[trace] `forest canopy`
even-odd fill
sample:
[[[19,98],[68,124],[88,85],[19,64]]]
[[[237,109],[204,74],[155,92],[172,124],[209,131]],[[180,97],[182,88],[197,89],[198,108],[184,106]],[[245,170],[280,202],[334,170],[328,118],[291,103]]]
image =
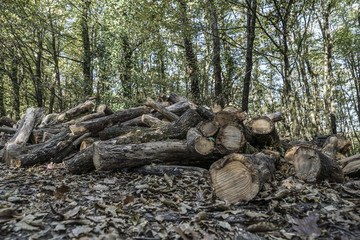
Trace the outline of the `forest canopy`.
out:
[[[282,136],[292,139],[311,139],[314,135],[338,133],[343,133],[355,143],[359,142],[360,116],[360,4],[354,0],[307,0],[303,1],[257,0],[171,0],[167,1],[145,0],[30,0],[1,0],[0,8],[0,115],[18,119],[28,107],[45,107],[48,113],[61,112],[89,98],[95,99],[97,104],[104,103],[115,110],[144,104],[144,98],[175,92],[186,96],[194,102],[212,107],[217,104],[237,106],[253,117],[280,110],[286,119],[279,127]]]

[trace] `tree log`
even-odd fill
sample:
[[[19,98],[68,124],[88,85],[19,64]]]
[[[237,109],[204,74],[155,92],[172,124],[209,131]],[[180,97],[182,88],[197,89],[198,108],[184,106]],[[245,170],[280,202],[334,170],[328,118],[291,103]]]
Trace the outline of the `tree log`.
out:
[[[211,165],[210,170],[211,182],[216,195],[221,199],[225,200],[230,203],[235,203],[244,201],[246,202],[252,200],[262,188],[264,183],[271,181],[274,175],[275,171],[274,159],[268,155],[261,153],[251,155],[235,154],[228,155],[217,161]]]
[[[111,109],[106,106],[108,105],[102,104],[101,104],[97,107],[96,112],[103,112],[107,115],[111,115],[115,113],[111,110]]]
[[[14,145],[17,145],[14,147],[20,146],[24,146],[28,141],[33,129],[38,121],[41,119],[44,113],[42,108],[28,108],[23,118],[22,119],[18,129],[14,136],[7,142],[6,147],[6,148],[10,148]]]
[[[349,175],[351,177],[359,177],[360,175],[360,154],[358,154],[350,157],[339,160],[338,163],[343,166],[343,171],[345,175]]]
[[[154,109],[160,113],[165,117],[171,121],[177,120],[179,117],[175,114],[171,112],[164,107],[160,104],[156,102],[152,99],[149,96],[146,100],[146,104]]]
[[[194,109],[188,109],[179,119],[163,127],[156,129],[145,129],[137,130],[129,132],[124,135],[117,137],[116,140],[117,144],[142,143],[144,142],[159,141],[166,139],[182,139],[186,138],[187,131],[192,127],[195,127],[201,120],[201,118]]]
[[[6,126],[12,128],[15,124],[16,126],[17,121],[12,119],[5,116],[2,116],[0,119],[0,126]]]
[[[199,128],[198,126],[199,131],[203,134],[203,136],[207,137],[211,137],[215,135],[218,131],[219,129],[219,125],[217,121],[211,120],[213,121],[206,121],[200,124]]]
[[[66,148],[71,143],[70,138],[70,134],[66,131],[60,133],[56,135],[51,139],[47,142],[42,145],[29,153],[28,153],[7,159],[7,162],[11,164],[8,165],[15,167],[23,167],[30,166],[47,162],[50,162],[52,158],[56,157],[62,149]]]
[[[343,171],[335,160],[328,157],[321,152],[315,149],[309,147],[299,146],[295,148],[297,149],[292,149],[293,153],[289,154],[288,155],[287,159],[292,161],[292,163],[294,166],[297,177],[307,182],[312,182],[319,181],[327,179],[332,182],[343,182],[344,178]]]
[[[160,119],[153,117],[149,114],[144,114],[141,116],[141,120],[146,126],[154,128],[155,127],[161,127],[165,126],[169,124],[168,122],[162,121]]]
[[[107,127],[109,127],[122,122],[132,119],[148,112],[149,112],[150,109],[146,107],[138,107],[136,108],[132,108],[122,111],[117,112],[111,115],[98,118],[88,121],[78,123],[69,127],[71,131],[74,135],[81,135],[88,132],[97,132],[102,130]]]
[[[126,134],[130,132],[134,132],[138,130],[140,131],[144,130],[148,130],[148,128],[146,127],[127,126],[118,125],[113,125],[115,126],[108,127],[97,133],[101,141],[102,140],[106,140],[120,136]]]
[[[82,122],[87,121],[94,119],[99,118],[106,116],[108,116],[103,112],[95,112],[97,113],[88,114],[79,118],[72,120],[66,123],[69,124],[74,124]]]
[[[280,146],[280,140],[275,127],[274,123],[270,118],[263,116],[264,117],[259,117],[251,120],[246,126],[245,124],[245,135],[248,142],[254,146],[258,146],[258,147],[262,148],[266,146],[272,147],[276,147]]]
[[[280,121],[284,120],[284,119],[281,114],[280,112],[273,112],[275,113],[271,113],[264,115],[273,121],[274,123]]]
[[[325,146],[329,142],[331,137],[336,136],[338,141],[337,146],[337,152],[338,152],[345,155],[347,153],[351,150],[352,144],[353,143],[349,140],[347,140],[345,136],[338,134],[336,135],[320,135],[314,136],[312,142],[321,148]]]
[[[177,165],[186,165],[194,161],[205,161],[207,162],[212,161],[212,157],[204,156],[194,153],[192,153],[188,150],[186,142],[177,140],[171,141],[147,142],[147,143],[123,145],[117,145],[115,139],[113,140],[95,142],[93,146],[94,147],[93,160],[96,170],[108,170],[133,167],[137,167],[154,163],[167,163],[165,162],[177,163]]]
[[[214,119],[216,115],[209,109],[206,108],[202,106],[198,106],[196,110],[197,110],[198,114],[205,119],[209,120],[213,120]]]
[[[95,169],[95,167],[93,161],[93,146],[90,146],[80,151],[71,158],[69,160],[65,161],[65,164],[70,172],[70,173],[75,174],[81,174],[89,172]]]
[[[241,128],[235,125],[226,125],[222,127],[221,127],[218,134],[217,133],[216,142],[216,147],[220,153],[225,154],[227,154],[237,152],[241,152],[244,150],[245,144],[246,142],[245,137]]]
[[[80,104],[73,108],[69,110],[64,113],[60,114],[57,119],[60,122],[64,122],[70,120],[79,115],[86,112],[91,112],[91,111],[95,105],[92,101],[87,101],[84,103]]]
[[[98,140],[99,139],[95,138],[89,137],[91,138],[84,138],[81,143],[80,146],[80,151],[85,149],[91,146],[94,142]]]
[[[30,142],[33,144],[37,144],[43,142],[44,142],[43,139],[44,134],[47,133],[55,135],[59,133],[59,132],[66,131],[67,128],[62,126],[63,125],[58,125],[54,126],[45,128],[34,129],[31,133],[30,138]]]
[[[240,111],[232,107],[228,107],[226,108],[225,108],[216,114],[215,121],[217,121],[221,127],[229,124],[240,124],[242,119],[240,119],[238,118]]]
[[[17,130],[18,129],[14,128],[5,126],[4,127],[0,127],[0,132],[2,132],[10,134],[15,134]]]
[[[46,115],[42,120],[40,126],[39,124],[39,128],[43,128],[49,125],[57,124],[58,122],[57,118],[59,117],[59,114],[55,113],[53,113]]]
[[[203,178],[209,179],[209,171],[206,169],[198,167],[189,166],[167,165],[146,165],[141,167],[133,169],[133,171],[143,174],[157,175],[159,176],[170,175],[179,177],[192,176],[197,176]]]
[[[191,152],[195,152],[202,155],[207,155],[213,152],[215,148],[214,146],[214,142],[202,136],[200,132],[195,128],[190,128],[188,132],[187,133],[187,146],[188,148]]]

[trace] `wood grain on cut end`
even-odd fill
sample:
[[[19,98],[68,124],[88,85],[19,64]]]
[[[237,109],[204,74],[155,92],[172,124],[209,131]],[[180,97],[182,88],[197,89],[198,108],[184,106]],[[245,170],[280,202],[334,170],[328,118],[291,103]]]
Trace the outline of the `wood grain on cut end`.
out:
[[[270,119],[266,117],[262,117],[255,120],[251,121],[251,125],[250,125],[253,132],[259,134],[267,134],[272,132],[274,127],[274,125]]]
[[[318,177],[320,173],[321,167],[321,162],[320,157],[315,149],[310,148],[306,147],[301,147],[296,150],[296,151],[294,155],[294,162],[293,162],[295,169],[297,177],[304,180],[308,182],[315,182]]]
[[[239,127],[232,125],[228,125],[223,127],[221,127],[216,139],[217,149],[218,149],[220,153],[224,154],[229,153],[239,152],[244,146],[246,141],[244,135],[242,131]]]
[[[211,176],[212,184],[216,194],[218,198],[225,200],[230,203],[234,203],[242,201],[248,201],[254,198],[259,191],[260,186],[258,177],[253,173],[252,166],[246,162],[246,159],[242,155],[234,154],[229,157],[224,166],[218,166],[218,168],[210,168],[210,172]]]

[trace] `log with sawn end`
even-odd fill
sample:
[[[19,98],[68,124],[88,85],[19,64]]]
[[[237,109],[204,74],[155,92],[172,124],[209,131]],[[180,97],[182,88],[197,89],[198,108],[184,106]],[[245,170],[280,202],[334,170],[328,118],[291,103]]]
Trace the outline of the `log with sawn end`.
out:
[[[160,113],[165,117],[171,121],[177,120],[180,117],[175,114],[171,112],[164,107],[160,104],[156,102],[152,99],[149,96],[146,100],[146,104],[154,109]]]
[[[191,152],[195,152],[202,155],[208,155],[212,153],[215,149],[214,142],[207,138],[203,136],[202,135],[196,128],[190,128],[187,133],[187,144],[188,148]]]
[[[64,113],[60,114],[57,119],[59,122],[63,122],[68,121],[83,113],[87,112],[91,112],[91,111],[95,105],[92,101],[87,101],[84,103],[80,104],[73,108],[69,110]]]
[[[230,203],[245,202],[252,200],[258,193],[261,190],[264,183],[271,181],[273,179],[275,172],[275,166],[274,162],[275,160],[272,155],[268,155],[263,153],[259,153],[250,155],[240,154],[235,153],[225,156],[211,165],[210,169],[211,183],[217,197]]]

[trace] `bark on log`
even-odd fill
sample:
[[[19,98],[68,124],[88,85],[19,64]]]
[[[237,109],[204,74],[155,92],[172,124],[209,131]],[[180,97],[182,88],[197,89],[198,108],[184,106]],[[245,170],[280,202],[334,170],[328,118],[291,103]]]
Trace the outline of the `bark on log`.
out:
[[[343,166],[343,170],[344,174],[349,176],[352,177],[360,177],[360,154],[358,154],[350,157],[339,160],[338,163]]]
[[[201,155],[208,155],[212,153],[215,149],[214,144],[214,142],[202,136],[200,132],[195,128],[190,128],[188,132],[187,133],[187,145],[188,149],[192,152],[195,152]]]
[[[15,134],[17,130],[18,129],[14,128],[5,126],[4,127],[0,127],[0,132],[11,134]]]
[[[120,136],[126,134],[130,132],[134,132],[138,130],[140,131],[147,130],[149,129],[146,127],[127,126],[118,125],[114,125],[114,126],[109,127],[102,130],[103,131],[98,132],[98,137],[99,135],[100,140],[106,140]]]
[[[207,137],[211,137],[215,135],[218,132],[219,128],[219,123],[213,120],[211,121],[206,121],[200,124],[199,128],[198,126],[199,131],[203,134],[203,136]]]
[[[327,179],[332,182],[343,182],[344,178],[343,171],[335,160],[328,157],[321,152],[315,149],[309,147],[297,146],[295,152],[293,148],[293,153],[288,155],[287,159],[291,160],[294,166],[297,177],[307,182],[312,182],[319,181]]]
[[[62,126],[63,125],[58,126],[58,125],[56,126],[51,126],[53,127],[34,129],[31,133],[30,138],[30,142],[33,144],[38,144],[45,141],[42,140],[45,133],[49,133],[55,135],[59,133],[59,132],[66,131],[67,128]]]
[[[12,128],[15,124],[16,126],[17,121],[12,119],[5,116],[2,116],[0,119],[0,126],[6,126]]]
[[[239,124],[241,123],[241,119],[238,118],[239,112],[238,110],[232,107],[229,107],[225,108],[216,114],[215,121],[217,121],[221,127],[229,124]]]
[[[339,134],[336,135],[320,135],[314,136],[312,142],[321,148],[325,146],[330,140],[331,137],[336,136],[338,140],[337,148],[337,152],[338,152],[345,155],[346,154],[350,151],[353,143],[344,136]]]
[[[187,131],[192,127],[195,127],[201,120],[201,118],[194,109],[188,109],[179,119],[161,128],[155,129],[147,129],[137,130],[129,132],[124,135],[117,137],[116,140],[117,144],[142,143],[144,142],[159,141],[166,139],[182,139],[186,138]]]
[[[177,140],[171,141],[147,142],[147,143],[123,145],[117,145],[115,139],[113,140],[95,142],[93,146],[94,147],[93,160],[96,170],[109,170],[133,167],[137,167],[154,163],[167,163],[165,162],[177,163],[177,165],[187,165],[195,161],[199,162],[204,161],[208,162],[213,160],[208,156],[203,156],[195,153],[191,153],[187,148],[186,141],[181,141]]]
[[[82,122],[87,121],[94,119],[100,118],[106,116],[108,116],[103,112],[95,112],[97,113],[88,114],[79,118],[72,120],[66,123],[69,124],[74,124]]]
[[[234,154],[228,155],[217,161],[211,165],[210,170],[211,182],[216,195],[221,199],[225,200],[230,203],[235,203],[244,201],[246,202],[252,200],[262,188],[264,183],[271,181],[275,172],[274,159],[263,153],[258,153],[252,155]]]
[[[206,108],[202,106],[198,106],[196,110],[197,110],[198,114],[205,119],[209,120],[213,120],[214,119],[216,115],[209,109]]]
[[[108,105],[102,104],[101,104],[97,107],[96,112],[103,112],[107,115],[111,115],[115,113],[111,110],[111,109],[106,106]]]
[[[89,172],[95,169],[95,167],[93,161],[93,146],[89,146],[89,147],[80,151],[71,158],[69,160],[65,161],[65,164],[70,172],[70,173],[75,174],[81,174]]]
[[[92,101],[87,101],[84,103],[80,104],[77,106],[69,110],[64,113],[60,114],[57,119],[60,122],[64,122],[70,120],[79,115],[86,112],[91,112],[91,111],[95,105]]]
[[[44,113],[42,108],[28,108],[23,118],[22,119],[18,129],[14,136],[7,142],[6,148],[10,148],[15,146],[13,145],[20,146],[24,146],[28,141],[33,129],[36,124],[42,117]]]
[[[91,146],[94,142],[98,140],[99,139],[93,138],[89,137],[91,138],[84,138],[81,143],[80,146],[80,151],[85,149]]]
[[[167,101],[168,101],[174,104],[175,103],[182,101],[187,100],[185,97],[179,96],[179,95],[175,93],[171,93]]]
[[[157,175],[160,176],[168,175],[180,177],[192,176],[196,176],[202,178],[209,179],[209,171],[206,169],[198,167],[189,166],[167,165],[146,165],[141,167],[133,169],[133,171],[143,174]]]
[[[152,99],[149,96],[146,100],[146,104],[154,109],[160,113],[165,117],[171,121],[177,120],[180,117],[175,114],[169,111],[164,107],[160,104],[156,102]]]
[[[57,117],[58,119],[59,115],[60,114],[54,113],[53,113],[46,115],[42,120],[40,126],[39,124],[39,128],[43,128],[49,125],[53,125],[58,123]]]
[[[150,109],[146,107],[138,107],[136,108],[132,108],[122,111],[116,112],[115,114],[98,118],[88,121],[78,123],[69,127],[71,131],[74,135],[81,135],[88,132],[98,132],[102,130],[107,127],[109,127],[122,122],[132,119],[148,112],[149,112]]]
[[[271,113],[264,115],[273,121],[275,124],[275,122],[284,120],[284,119],[281,114],[280,112],[273,112],[275,113]]]
[[[152,115],[147,114],[143,114],[141,117],[141,120],[146,126],[154,128],[159,127],[163,127],[169,124],[168,122],[162,121],[160,119],[150,116]]]
[[[141,120],[141,116],[138,116],[138,117],[131,119],[121,123],[120,125],[123,126],[127,126],[125,127],[130,126],[128,127],[132,126],[145,127],[147,127]]]
[[[245,137],[241,128],[235,125],[226,125],[222,127],[221,127],[218,134],[217,133],[216,142],[216,147],[220,153],[224,154],[228,154],[237,152],[241,152],[244,150],[245,144],[246,142]]]
[[[251,120],[245,127],[245,135],[248,142],[254,146],[258,146],[258,147],[262,148],[266,146],[272,147],[276,147],[280,146],[280,140],[275,127],[274,123],[270,118],[263,116],[264,117],[259,117]]]

